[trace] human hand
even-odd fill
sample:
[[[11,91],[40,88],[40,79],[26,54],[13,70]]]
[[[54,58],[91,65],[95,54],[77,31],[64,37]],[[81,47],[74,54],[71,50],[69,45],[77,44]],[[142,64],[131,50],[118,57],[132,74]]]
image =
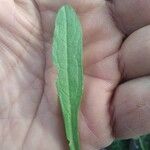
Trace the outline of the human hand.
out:
[[[56,0],[0,0],[0,46],[1,50],[0,57],[1,62],[0,66],[1,70],[0,75],[1,84],[0,97],[0,146],[2,150],[47,150],[51,149],[58,150],[66,150],[67,146],[58,98],[55,86],[56,75],[51,60],[51,48],[55,17],[58,9],[62,4],[69,3],[74,7],[80,17],[83,29],[84,43],[84,65],[85,77],[84,94],[79,115],[79,129],[81,141],[81,150],[97,150],[107,146],[116,138],[129,138],[150,132],[150,118],[149,114],[150,110],[149,106],[150,102],[149,98],[150,80],[149,75],[150,71],[150,55],[149,50],[150,28],[148,25],[150,22],[149,10],[150,2],[146,0],[128,0],[128,2],[123,0],[106,1],[102,0]]]

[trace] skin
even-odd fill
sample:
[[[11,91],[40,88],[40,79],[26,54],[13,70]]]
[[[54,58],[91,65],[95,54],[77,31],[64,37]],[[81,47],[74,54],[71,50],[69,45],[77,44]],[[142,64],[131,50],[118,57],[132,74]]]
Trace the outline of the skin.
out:
[[[84,41],[84,74],[85,81],[84,90],[84,94],[79,115],[79,129],[81,141],[81,150],[97,150],[106,147],[116,138],[122,139],[134,137],[144,134],[150,133],[150,76],[150,25],[150,17],[149,12],[150,4],[150,0],[115,0],[111,1],[97,0],[7,0],[0,0],[0,7],[0,79],[1,83],[0,92],[0,144],[1,150],[47,150],[51,149],[58,150],[68,150],[65,138],[64,128],[58,99],[55,85],[56,71],[51,62],[51,48],[55,17],[57,11],[60,6],[66,3],[70,4],[76,9],[81,21],[83,29]]]

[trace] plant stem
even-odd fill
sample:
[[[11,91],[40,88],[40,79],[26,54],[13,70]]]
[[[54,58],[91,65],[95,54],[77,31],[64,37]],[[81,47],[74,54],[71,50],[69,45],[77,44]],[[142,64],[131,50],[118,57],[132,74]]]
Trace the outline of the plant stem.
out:
[[[139,137],[139,143],[142,150],[145,150],[141,137]]]

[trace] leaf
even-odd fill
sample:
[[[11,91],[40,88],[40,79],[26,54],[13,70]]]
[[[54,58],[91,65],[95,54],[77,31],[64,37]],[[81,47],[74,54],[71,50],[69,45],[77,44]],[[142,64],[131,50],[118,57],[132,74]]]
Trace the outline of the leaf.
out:
[[[110,146],[105,149],[108,150],[150,150],[150,134],[148,135],[146,135],[132,139],[124,140],[117,140],[113,142]]]
[[[105,149],[109,150],[129,150],[130,143],[129,140],[117,140],[113,142],[110,146]]]
[[[55,27],[53,41],[52,52],[53,62],[56,67],[58,72],[58,76],[56,86],[57,84],[57,90],[60,102],[65,125],[66,135],[69,142],[69,144],[70,150],[80,150],[79,138],[78,127],[78,112],[82,95],[83,87],[83,77],[82,50],[82,32],[79,20],[75,12],[71,6],[65,5],[58,12],[55,23]]]
[[[146,135],[139,137],[135,139],[133,139],[134,143],[135,143],[136,147],[139,147],[136,149],[141,150],[150,150],[150,135]]]

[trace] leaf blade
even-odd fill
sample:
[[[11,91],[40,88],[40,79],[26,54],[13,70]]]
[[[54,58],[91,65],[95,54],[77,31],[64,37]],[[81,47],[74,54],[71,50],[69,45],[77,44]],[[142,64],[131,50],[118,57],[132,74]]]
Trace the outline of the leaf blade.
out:
[[[78,19],[75,12],[71,7],[71,6],[66,5],[61,8],[58,12],[56,19],[54,35],[52,51],[53,62],[56,67],[58,72],[57,85],[57,89],[63,115],[65,125],[66,135],[69,142],[70,150],[79,150],[80,148],[78,130],[78,120],[77,115],[78,117],[78,111],[82,94],[83,84],[82,51],[82,32],[79,20]]]

